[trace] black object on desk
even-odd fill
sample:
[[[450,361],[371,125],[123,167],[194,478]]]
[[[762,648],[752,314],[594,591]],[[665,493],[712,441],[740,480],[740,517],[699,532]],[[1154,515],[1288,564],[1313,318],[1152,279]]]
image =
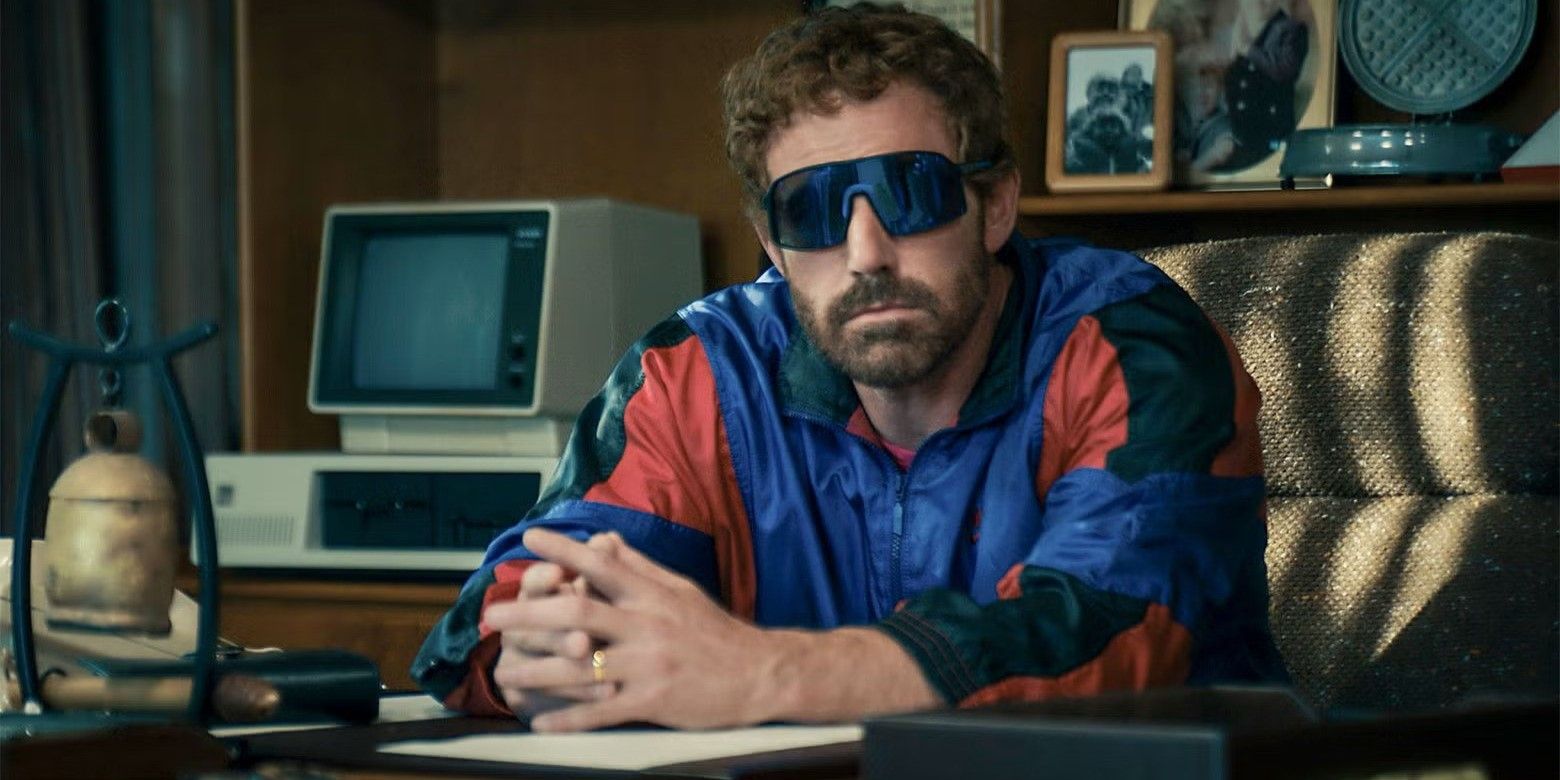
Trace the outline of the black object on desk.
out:
[[[866,721],[862,776],[868,780],[975,777],[991,780],[1043,777],[1048,780],[1162,777],[1216,780],[1252,778],[1370,777],[1381,773],[1475,767],[1486,777],[1555,777],[1560,710],[1556,702],[1511,703],[1456,710],[1338,722],[1319,721],[1290,691],[1274,688],[1187,688],[996,706],[979,709],[889,716]]]
[[[218,658],[215,675],[243,674],[259,678],[273,685],[281,695],[281,708],[271,720],[278,722],[327,719],[366,724],[377,718],[382,685],[378,667],[370,660],[356,653],[333,648],[289,651],[249,652]],[[115,659],[83,659],[82,663],[90,670],[107,677],[164,676],[188,675],[192,667],[189,660],[152,661]]]

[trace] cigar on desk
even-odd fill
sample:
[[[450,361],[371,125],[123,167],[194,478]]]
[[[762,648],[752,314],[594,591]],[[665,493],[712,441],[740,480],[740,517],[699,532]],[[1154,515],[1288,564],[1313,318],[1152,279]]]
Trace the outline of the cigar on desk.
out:
[[[50,675],[42,678],[40,694],[44,704],[54,710],[104,710],[150,712],[182,712],[187,708],[193,684],[190,677],[113,677]],[[222,720],[231,723],[245,723],[263,721],[274,715],[280,704],[280,695],[274,685],[258,677],[241,674],[225,674],[218,677],[211,693],[213,709]],[[10,702],[19,703],[21,699],[20,684],[13,679],[6,683],[5,693]]]

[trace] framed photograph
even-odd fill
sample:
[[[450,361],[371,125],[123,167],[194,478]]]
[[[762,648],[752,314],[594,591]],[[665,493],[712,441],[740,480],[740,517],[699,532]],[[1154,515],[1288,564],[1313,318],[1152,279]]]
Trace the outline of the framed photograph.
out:
[[[1051,192],[1157,190],[1168,186],[1171,179],[1171,132],[1173,91],[1171,42],[1167,33],[1152,30],[1133,32],[1114,31],[1063,33],[1052,39],[1045,174],[1047,187]]]
[[[1000,46],[1000,32],[1001,0],[897,0],[910,10],[934,16],[975,44],[992,62],[997,68],[1001,69]],[[859,0],[814,0],[817,6],[852,6]]]
[[[1172,36],[1177,99],[1173,137],[1177,185],[1202,189],[1279,187],[1278,171],[1287,137],[1296,129],[1332,126],[1333,122],[1336,0],[1120,0],[1120,26],[1130,30],[1160,29]],[[1321,186],[1320,179],[1297,185]]]

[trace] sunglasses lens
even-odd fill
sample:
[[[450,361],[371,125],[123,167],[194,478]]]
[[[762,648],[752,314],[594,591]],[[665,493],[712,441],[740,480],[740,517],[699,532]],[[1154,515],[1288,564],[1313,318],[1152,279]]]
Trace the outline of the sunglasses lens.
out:
[[[847,201],[859,194],[867,195],[880,222],[890,235],[901,236],[930,230],[961,216],[966,210],[961,169],[941,155],[930,152],[905,152],[821,165],[796,171],[775,181],[766,198],[772,237],[784,248],[803,250],[823,249],[843,243],[852,209]]]
[[[906,235],[926,231],[951,221],[962,215],[966,207],[962,179],[956,166],[941,156],[918,154],[902,162],[898,186],[894,188],[902,216],[895,225],[884,224],[892,235]]]
[[[837,245],[844,240],[846,221],[839,208],[830,208],[842,199],[844,191],[856,181],[852,166],[845,164],[822,166],[801,171],[783,177],[775,182],[769,193],[769,210],[771,233],[782,246],[793,249],[819,249]]]

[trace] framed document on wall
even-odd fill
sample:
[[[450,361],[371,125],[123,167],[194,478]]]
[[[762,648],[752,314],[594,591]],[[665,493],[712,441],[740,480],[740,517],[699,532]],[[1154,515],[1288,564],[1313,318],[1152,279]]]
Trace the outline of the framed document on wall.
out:
[[[977,45],[1000,70],[1000,13],[1002,0],[897,0],[907,8],[936,17]],[[815,6],[850,6],[859,0],[816,0]]]

